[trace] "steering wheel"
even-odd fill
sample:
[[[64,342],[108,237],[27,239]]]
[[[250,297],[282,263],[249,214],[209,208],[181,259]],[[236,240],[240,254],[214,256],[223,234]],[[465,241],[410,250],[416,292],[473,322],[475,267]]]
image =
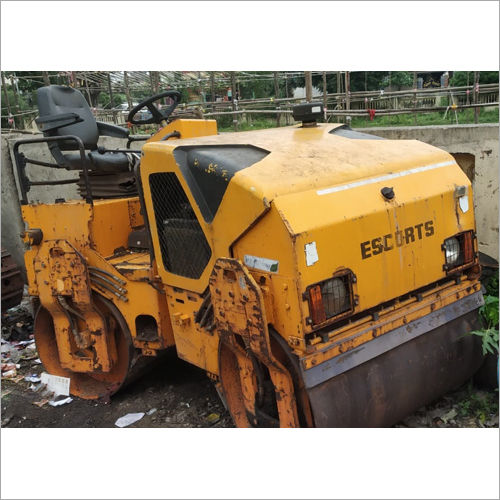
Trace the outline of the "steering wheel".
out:
[[[179,103],[181,98],[180,92],[173,90],[169,90],[162,93],[154,95],[142,101],[129,112],[127,119],[127,121],[135,125],[152,124],[152,123],[161,124],[162,121],[166,121]],[[166,97],[172,98],[173,102],[166,110],[160,110],[154,103],[159,100]],[[134,119],[135,115],[144,108],[147,108],[151,113],[152,117],[145,119]]]

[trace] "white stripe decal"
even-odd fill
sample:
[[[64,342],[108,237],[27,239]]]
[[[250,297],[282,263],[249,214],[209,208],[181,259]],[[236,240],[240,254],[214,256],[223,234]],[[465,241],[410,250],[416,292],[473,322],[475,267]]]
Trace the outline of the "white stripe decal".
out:
[[[444,162],[425,166],[417,167],[407,170],[394,173],[372,178],[365,179],[351,183],[324,189],[316,191],[319,196],[342,191],[366,185],[388,180],[413,174],[427,171],[451,165],[456,163],[453,161]]]

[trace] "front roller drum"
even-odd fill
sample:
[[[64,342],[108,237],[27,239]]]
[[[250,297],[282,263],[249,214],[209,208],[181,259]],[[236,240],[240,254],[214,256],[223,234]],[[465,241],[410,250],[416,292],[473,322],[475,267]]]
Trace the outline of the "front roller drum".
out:
[[[478,311],[472,311],[428,332],[307,390],[313,413],[315,425],[319,427],[384,427],[394,425],[419,408],[431,402],[462,385],[479,369],[483,358],[479,339],[474,335],[467,334],[478,327]],[[364,347],[369,349],[369,343]]]
[[[118,359],[110,371],[105,373],[90,372],[84,373],[74,372],[61,367],[52,317],[45,308],[40,307],[35,315],[34,328],[35,339],[40,359],[44,367],[49,374],[70,378],[70,393],[84,399],[96,399],[110,396],[124,386],[137,378],[143,370],[145,358],[140,358],[138,352],[134,347],[128,326],[120,312],[112,302],[100,296],[94,295],[94,304],[104,316],[109,324],[114,324],[114,331],[109,333],[115,336]]]

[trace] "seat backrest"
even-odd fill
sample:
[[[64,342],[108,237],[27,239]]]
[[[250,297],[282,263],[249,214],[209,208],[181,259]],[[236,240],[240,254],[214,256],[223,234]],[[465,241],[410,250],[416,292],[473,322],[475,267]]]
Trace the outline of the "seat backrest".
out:
[[[77,113],[84,121],[56,129],[47,134],[51,136],[66,135],[74,135],[80,138],[83,142],[86,149],[95,150],[97,147],[99,133],[95,118],[92,113],[88,104],[81,92],[75,89],[69,87],[56,85],[42,87],[37,90],[37,102],[40,116],[54,116],[66,113]],[[73,150],[77,148],[74,143],[59,143],[58,145],[61,150]]]

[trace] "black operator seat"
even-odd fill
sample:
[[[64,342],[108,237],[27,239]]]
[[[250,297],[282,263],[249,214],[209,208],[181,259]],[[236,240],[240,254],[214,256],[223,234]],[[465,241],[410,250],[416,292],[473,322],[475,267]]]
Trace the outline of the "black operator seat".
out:
[[[96,121],[87,102],[81,92],[70,87],[55,85],[51,85],[37,89],[37,99],[40,116],[35,122],[46,137],[72,135],[79,137],[83,142],[86,152],[86,165],[88,169],[97,173],[126,172],[132,169],[137,158],[133,155],[122,152],[115,152],[98,148],[97,144],[100,136],[107,136],[127,139],[129,135],[129,130],[114,125]],[[71,170],[82,170],[80,154],[74,141],[58,141],[49,143],[51,153],[59,166]]]

